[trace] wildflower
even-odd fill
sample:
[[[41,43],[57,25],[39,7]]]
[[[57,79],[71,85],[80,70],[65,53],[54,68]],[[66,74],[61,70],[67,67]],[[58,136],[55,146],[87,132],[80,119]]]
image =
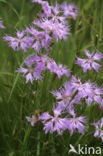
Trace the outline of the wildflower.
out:
[[[94,53],[95,52],[89,53],[89,51],[87,50],[85,50],[85,53],[88,58],[89,59],[82,59],[78,57],[77,58],[76,64],[80,65],[83,69],[83,72],[87,72],[87,70],[91,70],[93,67],[94,71],[95,69],[97,73],[98,72],[100,67],[100,64],[99,64],[94,61],[98,61],[103,58],[103,54],[102,54],[98,52]]]
[[[4,37],[4,40],[8,41],[10,46],[15,50],[17,50],[17,51],[21,49],[25,52],[26,52],[26,48],[27,50],[28,46],[29,48],[32,42],[32,38],[30,37],[25,36],[24,37],[25,33],[23,30],[22,32],[18,31],[17,31],[16,35],[17,33],[17,39],[16,37],[12,37],[7,35]]]
[[[39,4],[42,6],[43,13],[44,11],[44,16],[47,17],[51,16],[52,15],[51,11],[51,7],[47,1],[37,0],[33,0],[31,1]]]
[[[44,70],[48,70],[49,68],[50,72],[56,73],[60,79],[63,75],[69,76],[69,70],[68,70],[64,67],[62,65],[62,69],[58,67],[54,60],[50,58],[46,55],[41,55],[40,57],[36,55],[33,55],[24,61],[26,66],[26,68],[22,67],[18,70],[16,71],[22,73],[23,73],[26,78],[26,84],[29,80],[31,83],[35,80],[41,80],[42,78],[42,73]]]
[[[48,51],[51,49],[49,45],[50,44],[52,39],[49,34],[48,34],[44,31],[39,31],[34,28],[36,27],[29,27],[31,28],[26,28],[26,32],[30,34],[31,36],[32,34],[31,41],[32,39],[32,43],[31,47],[34,48],[34,49],[37,53],[42,49],[40,48],[44,48]]]
[[[42,0],[32,0],[32,2],[39,3],[41,4]]]
[[[92,92],[88,97],[86,100],[86,102],[89,106],[92,102],[93,101],[94,101],[99,104],[100,108],[101,107],[102,99],[101,95],[103,95],[103,89],[99,88],[95,85],[94,84]]]
[[[76,79],[76,77],[74,76],[72,76],[71,83],[72,88],[76,91],[78,91],[77,95],[75,96],[77,97],[81,99],[81,98],[85,98],[86,100],[86,102],[89,106],[93,101],[99,104],[100,105],[101,105],[102,99],[101,95],[103,94],[103,89],[98,87],[97,86],[95,83],[92,83],[88,82],[82,83],[80,79]]]
[[[63,23],[58,21],[59,20],[55,20],[46,18],[44,20],[43,18],[40,22],[39,20],[35,21],[34,20],[34,24],[41,28],[41,29],[45,30],[46,34],[52,34],[53,38],[56,39],[57,42],[59,38],[60,39],[66,40],[67,39],[67,35],[71,34],[69,32],[70,30],[68,25],[67,27],[67,25]]]
[[[35,96],[36,95],[36,91],[34,91],[31,93]]]
[[[40,67],[40,64],[35,67],[32,66],[36,64],[36,58],[38,61],[38,57],[34,57],[34,55],[31,57],[30,57],[26,60],[25,61],[26,68],[21,67],[18,71],[17,69],[17,72],[23,73],[26,78],[26,82],[27,84],[29,80],[32,84],[34,80],[41,80],[42,78],[41,74],[43,69],[44,69],[44,66],[41,65]]]
[[[55,71],[58,76],[58,78],[61,78],[62,75],[66,75],[64,76],[69,77],[69,71],[68,71],[66,66],[64,66],[61,64],[59,65],[58,66],[58,67],[56,71]]]
[[[58,99],[58,104],[57,108],[61,109],[61,111],[67,110],[65,111],[68,111],[73,117],[75,114],[74,105],[75,103],[78,104],[80,103],[80,101],[78,97],[75,97],[75,92],[72,88],[70,82],[66,82],[63,87],[60,88],[59,91],[52,91],[51,93],[55,96],[56,96],[57,101]]]
[[[48,63],[47,66],[47,67],[50,71],[51,72],[56,73],[58,77],[59,78],[60,78],[64,75],[67,77],[69,77],[69,72],[70,72],[67,68],[66,70],[66,66],[61,65],[57,66],[58,65],[54,62],[50,62],[52,63]]]
[[[38,121],[35,116],[36,115],[32,115],[32,117],[30,117],[26,116],[27,121],[31,123],[31,126],[34,126],[37,121]]]
[[[67,127],[70,132],[71,136],[75,130],[78,129],[79,133],[84,134],[85,127],[84,124],[86,124],[87,120],[86,122],[86,117],[82,116],[78,117],[73,116],[75,117],[67,119],[70,120],[68,122],[68,126]]]
[[[41,3],[43,11],[44,11],[45,17],[48,17],[52,15],[51,11],[51,7],[47,1],[42,1]]]
[[[101,139],[103,142],[103,118],[101,118],[97,123],[93,123],[94,128],[95,126],[95,130],[94,137],[102,138]]]
[[[55,96],[56,96],[56,99],[60,100],[60,99],[64,101],[64,103],[68,103],[66,102],[70,101],[71,98],[74,92],[73,91],[71,87],[69,89],[69,86],[67,90],[66,86],[67,82],[64,86],[64,88],[61,87],[59,90],[60,91],[54,91],[50,92]]]
[[[70,85],[71,84],[66,82],[63,87],[60,87],[59,91],[54,91],[50,92],[55,96],[56,96],[56,99],[60,100],[60,99],[64,101],[64,103],[66,103],[71,100],[72,95],[73,97],[74,92]]]
[[[49,115],[50,114],[46,112],[41,115],[39,119],[42,120],[43,124],[44,124],[44,128],[43,128],[46,134],[47,133],[48,133],[49,130],[51,134],[52,133],[56,131],[57,131],[58,135],[61,135],[63,130],[67,129],[66,128],[67,123],[66,125],[67,121],[68,122],[67,118],[62,118],[58,116],[62,114],[61,113],[60,110],[54,109],[53,112],[54,115],[53,116]]]
[[[0,28],[5,29],[5,25],[4,27],[1,17],[0,19]]]
[[[51,73],[52,73],[52,72],[56,74],[57,74],[58,78],[61,78],[61,76],[66,75],[67,78],[69,76],[69,72],[70,72],[67,68],[66,70],[66,66],[60,65],[58,66],[54,60],[50,58],[46,55],[42,55],[41,57],[41,61],[45,64],[47,70],[48,68]]]
[[[83,98],[92,94],[93,90],[93,84],[89,82],[82,83],[80,79],[76,79],[76,77],[74,76],[72,76],[71,83],[71,87],[76,91],[78,91],[78,95],[77,93],[78,97]]]
[[[62,8],[64,12],[64,16],[68,17],[70,15],[75,21],[76,19],[76,17],[78,13],[78,9],[73,3],[68,5],[65,1],[61,6],[61,8]]]
[[[52,8],[54,15],[59,15],[60,11],[60,7],[56,1],[56,5],[54,6],[52,6]]]

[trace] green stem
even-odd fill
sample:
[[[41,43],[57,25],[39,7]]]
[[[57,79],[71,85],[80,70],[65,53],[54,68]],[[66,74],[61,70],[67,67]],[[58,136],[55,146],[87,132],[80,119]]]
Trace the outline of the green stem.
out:
[[[21,10],[20,13],[20,18],[22,16],[24,9],[25,0],[22,0]]]
[[[38,142],[37,145],[37,152],[36,156],[40,156],[40,132],[38,132],[37,141]]]

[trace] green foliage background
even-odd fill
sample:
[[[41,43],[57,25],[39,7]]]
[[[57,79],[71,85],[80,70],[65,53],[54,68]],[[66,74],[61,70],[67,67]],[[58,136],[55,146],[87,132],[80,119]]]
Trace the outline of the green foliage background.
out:
[[[22,30],[32,22],[41,8],[36,4],[32,4],[30,0],[0,0],[0,15],[2,18],[6,27],[6,30],[0,30],[0,156],[66,156],[68,155],[73,156],[74,153],[68,154],[69,146],[70,143],[76,147],[78,144],[91,146],[95,147],[98,146],[103,147],[103,142],[99,139],[93,137],[94,131],[93,127],[88,125],[84,136],[76,133],[71,136],[68,131],[64,132],[62,136],[58,136],[57,134],[49,134],[45,135],[41,123],[37,123],[32,129],[24,117],[31,116],[35,110],[40,110],[41,113],[48,110],[51,114],[53,104],[56,102],[50,92],[50,91],[54,89],[58,89],[68,78],[64,77],[59,80],[54,74],[47,72],[44,75],[43,81],[39,82],[34,82],[32,86],[29,82],[29,84],[25,84],[25,79],[15,72],[19,67],[19,64],[23,64],[23,60],[28,54],[34,53],[31,49],[26,55],[22,51],[14,52],[3,39],[4,34],[15,35],[16,30],[18,29]],[[91,71],[84,74],[83,73],[81,68],[73,64],[77,55],[81,57],[84,56],[84,50],[89,48],[90,52],[96,48],[103,53],[103,0],[67,0],[68,3],[74,2],[78,7],[80,11],[76,21],[71,20],[73,19],[68,19],[71,27],[71,31],[72,35],[69,36],[67,42],[59,41],[58,43],[54,43],[52,51],[50,56],[54,58],[57,63],[61,63],[67,65],[74,75],[81,77],[83,81],[91,80],[93,82],[97,81],[98,85],[103,86],[103,63],[101,62],[102,67],[98,73]],[[88,115],[88,122],[93,123],[91,122],[98,121],[103,115],[103,111],[96,105],[93,104],[87,108],[85,102],[82,106],[77,108],[77,115]],[[55,4],[56,1],[52,0],[48,0],[51,4]],[[34,97],[31,93],[36,90],[36,96]],[[58,0],[57,3],[62,3],[64,0]],[[103,148],[102,149],[102,156],[103,154]]]

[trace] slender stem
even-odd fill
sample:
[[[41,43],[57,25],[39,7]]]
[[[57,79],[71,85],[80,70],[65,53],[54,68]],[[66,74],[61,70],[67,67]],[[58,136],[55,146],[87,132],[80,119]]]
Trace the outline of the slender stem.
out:
[[[22,0],[21,10],[20,13],[20,18],[22,15],[24,10],[25,0]]]
[[[38,141],[37,146],[37,152],[36,156],[40,156],[40,132],[38,130],[37,143]]]

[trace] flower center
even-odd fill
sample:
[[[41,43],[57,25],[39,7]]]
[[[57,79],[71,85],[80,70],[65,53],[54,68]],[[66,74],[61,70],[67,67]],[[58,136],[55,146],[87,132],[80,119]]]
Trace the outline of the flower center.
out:
[[[35,72],[34,71],[34,69],[30,68],[28,68],[28,72],[31,73]]]

